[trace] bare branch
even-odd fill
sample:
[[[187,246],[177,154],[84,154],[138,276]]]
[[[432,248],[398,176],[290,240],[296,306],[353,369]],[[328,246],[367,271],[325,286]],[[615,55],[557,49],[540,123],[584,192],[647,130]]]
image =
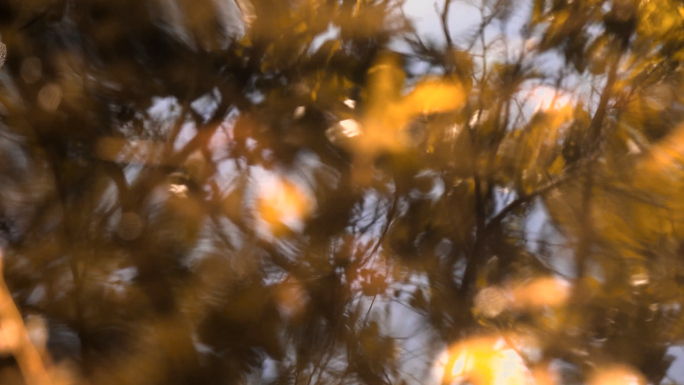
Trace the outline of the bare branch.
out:
[[[451,49],[453,45],[453,41],[451,37],[450,30],[448,24],[448,15],[450,7],[451,0],[445,0],[443,9],[441,13],[441,21],[443,33],[445,37],[447,45],[447,49]]]

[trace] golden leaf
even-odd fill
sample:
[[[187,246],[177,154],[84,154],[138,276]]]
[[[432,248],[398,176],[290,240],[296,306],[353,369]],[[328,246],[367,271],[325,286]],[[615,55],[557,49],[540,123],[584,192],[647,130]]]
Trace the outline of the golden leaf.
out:
[[[650,152],[643,162],[642,166],[648,173],[659,173],[671,168],[677,163],[684,161],[684,124],[673,130],[671,133],[651,148]]]
[[[292,223],[300,223],[309,215],[312,205],[311,199],[298,187],[290,181],[283,180],[279,180],[272,186],[266,186],[262,187],[257,203],[257,211],[259,216],[267,225],[270,232],[274,235],[279,235],[288,229],[293,227]]]
[[[359,135],[346,146],[355,154],[355,167],[360,177],[356,178],[358,183],[367,184],[372,180],[374,159],[383,152],[402,152],[410,141],[410,136],[406,129],[410,121],[418,115],[451,111],[460,108],[465,101],[465,92],[457,81],[433,78],[420,80],[409,94],[402,95],[405,74],[401,66],[401,57],[395,54],[388,53],[381,56],[368,72],[369,81],[365,101],[366,113],[360,121]]]
[[[570,287],[568,283],[554,277],[542,277],[517,285],[513,290],[514,306],[527,309],[541,308],[546,306],[555,307],[563,305],[570,298]]]
[[[410,115],[422,113],[436,113],[449,111],[457,109],[461,107],[465,100],[465,95],[460,84],[456,82],[443,80],[432,79],[420,82],[404,99],[402,105],[408,110]]]
[[[522,359],[506,341],[516,337],[506,338],[499,336],[476,336],[462,341],[456,344],[448,350],[447,354],[442,383],[450,383],[464,380],[477,385],[503,384],[514,385],[521,385],[530,383],[529,371]]]

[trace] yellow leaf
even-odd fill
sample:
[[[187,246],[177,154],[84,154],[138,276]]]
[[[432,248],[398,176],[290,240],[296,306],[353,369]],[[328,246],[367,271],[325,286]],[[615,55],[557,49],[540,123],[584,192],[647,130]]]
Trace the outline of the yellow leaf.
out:
[[[514,306],[527,309],[539,308],[547,306],[554,307],[561,306],[569,299],[570,293],[570,287],[568,283],[557,278],[553,277],[542,277],[516,286],[513,290]]]
[[[565,161],[562,155],[560,155],[556,157],[556,158],[549,168],[547,170],[550,175],[559,175],[562,171],[565,165]]]
[[[292,227],[286,223],[301,222],[309,215],[312,207],[312,203],[309,197],[299,188],[291,182],[283,180],[279,180],[271,186],[264,186],[261,190],[257,203],[257,211],[260,217],[267,225],[273,235],[279,235],[288,227]]]
[[[358,176],[357,180],[367,183],[372,180],[374,159],[382,152],[391,152],[396,153],[404,150],[413,141],[407,130],[408,123],[417,115],[450,111],[461,107],[465,100],[465,93],[461,85],[455,81],[435,78],[419,81],[412,91],[402,96],[405,75],[401,65],[401,57],[393,53],[383,53],[368,72],[368,86],[364,99],[366,111],[360,122],[358,133],[346,146],[355,153],[354,167]]]
[[[514,348],[504,341],[517,337],[512,335],[505,339],[498,336],[476,336],[459,342],[449,349],[447,354],[442,383],[448,383],[465,381],[478,385],[502,384],[515,385],[523,385],[529,383],[528,378],[529,371],[523,361]]]
[[[411,93],[406,96],[402,104],[407,110],[414,114],[421,113],[434,113],[450,111],[461,107],[466,99],[460,83],[436,79],[424,81],[418,84]]]
[[[667,136],[651,148],[650,152],[641,165],[646,169],[646,172],[657,173],[661,173],[666,172],[678,163],[684,162],[684,125],[676,128]]]

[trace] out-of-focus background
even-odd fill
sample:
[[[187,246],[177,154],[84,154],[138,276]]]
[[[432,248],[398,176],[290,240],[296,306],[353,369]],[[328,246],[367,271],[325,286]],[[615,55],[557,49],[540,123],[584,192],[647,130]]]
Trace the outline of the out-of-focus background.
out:
[[[674,0],[279,0],[1,0],[0,5],[0,239],[3,278],[0,282],[0,384],[341,384],[684,384],[684,4]]]

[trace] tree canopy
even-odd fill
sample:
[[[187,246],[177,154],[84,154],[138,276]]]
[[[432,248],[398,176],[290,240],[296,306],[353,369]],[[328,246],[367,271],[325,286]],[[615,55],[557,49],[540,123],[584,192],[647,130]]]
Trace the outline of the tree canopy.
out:
[[[684,5],[675,0],[440,0],[436,3],[405,0],[3,0],[0,7],[0,175],[0,239],[4,285],[0,285],[0,382],[11,384],[449,384],[672,383],[670,349],[684,340]],[[409,10],[418,7],[434,9],[436,24],[426,34]],[[462,10],[474,11],[475,19],[463,21]]]

